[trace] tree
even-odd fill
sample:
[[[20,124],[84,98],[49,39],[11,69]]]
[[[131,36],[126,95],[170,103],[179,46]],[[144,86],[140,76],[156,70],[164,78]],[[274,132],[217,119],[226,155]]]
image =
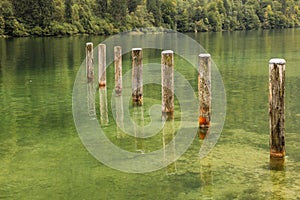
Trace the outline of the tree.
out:
[[[149,12],[153,14],[155,22],[154,25],[158,27],[159,26],[161,25],[162,17],[161,9],[161,5],[160,0],[146,0],[146,7],[148,11]]]
[[[127,0],[114,0],[112,1],[111,2],[110,9],[110,13],[112,16],[113,17],[115,26],[121,28],[121,29],[124,28],[126,20],[127,10]]]
[[[67,22],[72,23],[72,16],[73,12],[72,11],[72,7],[73,3],[72,0],[65,0],[65,17]]]
[[[54,6],[53,19],[54,21],[63,22],[65,21],[65,0],[54,0]]]
[[[176,23],[177,9],[177,4],[176,0],[163,0],[161,6],[162,17],[164,25],[168,28],[172,29],[176,29],[177,24]]]
[[[134,12],[136,11],[137,7],[137,6],[141,4],[141,0],[127,0],[128,9],[129,13]]]
[[[8,34],[7,33],[7,26],[6,24],[8,23],[14,18],[13,13],[13,7],[10,1],[6,0],[4,0],[0,2],[0,35]]]
[[[45,27],[50,24],[51,21],[53,17],[54,5],[54,4],[53,0],[38,0],[40,1],[32,0],[12,0],[12,1],[14,8],[14,13],[17,18],[18,21],[25,24],[29,25],[29,27],[34,27],[36,26]]]
[[[268,5],[264,14],[264,17],[263,28],[267,29],[271,29],[275,27],[275,18],[274,13],[272,9],[271,5]]]
[[[153,26],[154,21],[154,17],[153,17],[152,13],[148,13],[146,8],[145,5],[138,5],[135,12],[131,12],[129,16],[129,20],[128,22],[132,28],[140,28]]]
[[[245,29],[247,30],[258,29],[260,25],[260,22],[258,17],[254,11],[255,10],[251,7],[245,7],[244,12],[243,24],[245,25]]]
[[[208,12],[208,21],[210,25],[210,30],[213,31],[221,31],[222,29],[222,24],[220,14],[219,15],[218,11],[212,11]]]
[[[177,21],[177,30],[180,32],[188,32],[189,30],[189,16],[187,10],[188,9],[183,9],[179,8],[178,10]]]
[[[108,10],[108,5],[107,0],[96,0],[96,1],[98,8],[98,16],[103,17],[104,17]]]
[[[229,0],[225,0],[223,1],[224,7],[225,11],[226,9],[226,14],[229,15],[233,14],[232,13],[232,6],[230,1]]]
[[[223,11],[223,5],[218,3],[218,1],[216,2],[212,2],[207,5],[207,17],[209,25],[211,31],[220,31],[222,30],[222,26],[223,22],[222,16],[224,16],[219,13],[219,6],[222,11]]]
[[[0,35],[25,36],[29,34],[34,35],[69,35],[78,33],[101,34],[110,34],[133,28],[142,28],[152,26],[161,26],[165,28],[175,29],[182,32],[193,31],[251,30],[261,27],[267,29],[275,28],[300,27],[300,0],[195,0],[0,0]]]

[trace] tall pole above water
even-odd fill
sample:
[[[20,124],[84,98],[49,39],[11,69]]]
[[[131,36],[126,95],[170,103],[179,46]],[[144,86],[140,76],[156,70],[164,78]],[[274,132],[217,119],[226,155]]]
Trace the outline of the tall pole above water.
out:
[[[93,43],[89,42],[87,43],[86,44],[86,71],[87,79],[88,83],[93,82],[94,76],[94,71],[93,54]]]
[[[174,108],[174,56],[173,51],[169,50],[165,50],[167,51],[162,51],[161,56],[161,60],[162,80],[162,113],[163,119],[171,119],[173,118]]]
[[[209,127],[210,127],[211,115],[211,55],[209,54],[200,54],[198,60],[198,67],[199,65],[198,74],[198,89],[199,111],[199,117],[198,121],[199,125],[199,135],[200,139],[204,139]]]
[[[114,57],[115,75],[115,92],[117,96],[121,95],[122,93],[122,48],[119,46],[115,46],[114,49]]]
[[[104,44],[99,44],[98,47],[98,71],[99,75],[98,80],[100,89],[101,88],[106,86],[106,45]]]
[[[140,48],[133,48],[132,51],[132,100],[134,105],[142,105],[143,103],[143,80],[142,75],[143,71],[142,56],[142,49]]]
[[[284,159],[286,153],[285,150],[285,101],[284,97],[285,89],[285,68],[286,60],[276,58],[269,61],[269,115],[270,135],[270,139],[269,143],[270,147],[270,159]]]
[[[87,92],[88,108],[88,112],[90,117],[92,117],[92,119],[95,119],[96,114],[95,107],[95,97],[94,84],[94,69],[93,50],[93,43],[89,42],[90,43],[86,43],[86,68],[87,86]]]

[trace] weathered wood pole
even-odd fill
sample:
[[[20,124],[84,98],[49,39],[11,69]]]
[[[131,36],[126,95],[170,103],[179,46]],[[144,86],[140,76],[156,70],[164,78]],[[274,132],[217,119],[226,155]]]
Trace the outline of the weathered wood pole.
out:
[[[86,73],[88,82],[93,82],[94,76],[94,71],[93,54],[93,43],[89,42],[87,43],[86,44]]]
[[[142,75],[143,71],[142,56],[142,49],[140,48],[133,48],[132,51],[132,101],[134,105],[142,105],[143,103],[143,80]]]
[[[114,58],[115,76],[115,92],[117,96],[121,95],[122,93],[122,48],[119,46],[115,46],[114,49]]]
[[[162,81],[162,116],[163,120],[173,119],[174,109],[174,56],[173,51],[169,50],[165,50],[167,51],[162,51],[161,60]]]
[[[269,140],[270,148],[270,158],[280,159],[284,159],[285,155],[285,109],[284,95],[285,91],[285,67],[286,61],[283,59],[276,59],[278,58],[269,60],[269,112],[270,134],[270,142]]]
[[[106,86],[106,45],[104,44],[99,44],[98,47],[98,71],[99,75],[98,80],[100,89],[101,88]]]
[[[199,63],[198,80],[198,88],[199,108],[199,113],[200,113],[198,121],[199,123],[199,127],[203,129],[205,129],[209,128],[210,124],[211,112],[211,55],[209,54],[200,54],[198,59]],[[202,130],[200,133],[204,133],[207,132]],[[204,136],[199,135],[200,139]]]
[[[87,86],[87,96],[88,110],[89,116],[95,119],[96,115],[95,106],[95,99],[94,82],[94,70],[93,51],[93,43],[89,42],[90,43],[86,43],[86,68]]]

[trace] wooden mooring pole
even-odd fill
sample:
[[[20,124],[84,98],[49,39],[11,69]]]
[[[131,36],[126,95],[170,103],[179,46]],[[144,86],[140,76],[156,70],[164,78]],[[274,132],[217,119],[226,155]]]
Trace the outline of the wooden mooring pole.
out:
[[[119,46],[115,46],[114,49],[114,57],[115,75],[115,92],[117,96],[120,96],[122,93],[122,48]]]
[[[143,103],[143,87],[142,70],[143,66],[142,61],[142,49],[140,48],[133,48],[132,51],[132,101],[134,105],[142,105]]]
[[[162,116],[163,120],[173,119],[174,109],[174,56],[173,51],[169,50],[165,50],[167,51],[162,51],[161,60],[162,81]]]
[[[86,73],[88,82],[93,82],[94,76],[94,72],[93,55],[93,43],[89,42],[90,43],[86,43]]]
[[[89,116],[95,119],[96,115],[95,106],[95,100],[94,81],[94,70],[93,51],[93,43],[89,42],[90,43],[86,43],[86,68],[87,86],[87,90],[88,110]]]
[[[98,70],[99,76],[98,78],[99,88],[107,86],[106,85],[106,45],[104,44],[99,44],[98,47]]]
[[[284,163],[285,151],[285,104],[284,98],[285,88],[285,67],[286,61],[283,59],[271,59],[269,62],[269,112],[270,134],[270,139],[269,143],[270,147],[270,156],[271,160],[277,160],[276,165],[280,165]]]
[[[210,125],[211,115],[211,55],[209,54],[200,54],[199,57],[198,62],[199,66],[198,73],[198,89],[199,111],[199,120],[198,118],[199,126],[199,131],[198,131],[200,139],[204,139],[206,134],[208,131]]]

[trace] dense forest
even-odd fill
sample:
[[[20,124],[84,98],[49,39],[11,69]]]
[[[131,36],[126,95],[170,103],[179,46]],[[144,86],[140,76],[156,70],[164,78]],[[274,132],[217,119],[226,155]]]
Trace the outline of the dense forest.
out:
[[[134,29],[139,31],[146,27],[160,27],[172,29],[182,32],[201,31],[225,31],[240,30],[284,28],[300,27],[300,0],[1,0],[0,5],[0,36],[13,36],[17,37],[34,35],[39,36],[49,36],[64,35],[85,34],[108,35]]]

